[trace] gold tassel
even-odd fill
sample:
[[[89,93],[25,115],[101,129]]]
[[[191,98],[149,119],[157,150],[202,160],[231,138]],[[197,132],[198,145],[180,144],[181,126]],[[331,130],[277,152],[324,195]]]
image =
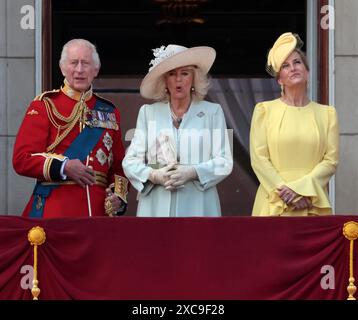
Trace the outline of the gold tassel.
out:
[[[349,284],[347,288],[348,293],[349,295],[347,299],[348,300],[357,300],[354,296],[355,293],[357,289],[355,285],[354,284],[355,280],[354,276],[353,267],[354,256],[353,254],[354,242],[358,237],[358,223],[353,221],[352,221],[345,223],[343,229],[343,234],[349,241],[350,239],[350,245],[349,266]]]
[[[32,282],[33,286],[31,290],[33,296],[33,300],[38,300],[38,297],[40,293],[40,290],[38,286],[37,273],[38,273],[37,266],[37,246],[42,244],[44,243],[46,239],[46,235],[44,229],[38,226],[36,226],[31,229],[28,233],[28,240],[32,246],[33,244],[34,246],[34,271],[33,280]]]

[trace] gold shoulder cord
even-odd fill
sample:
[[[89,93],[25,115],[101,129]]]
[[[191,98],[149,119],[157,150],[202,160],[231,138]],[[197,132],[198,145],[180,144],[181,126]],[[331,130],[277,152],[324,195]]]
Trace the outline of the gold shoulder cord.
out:
[[[53,126],[57,129],[57,135],[54,142],[49,146],[47,147],[46,151],[48,152],[53,151],[58,144],[66,137],[76,124],[79,120],[83,114],[83,113],[87,108],[86,104],[81,100],[76,103],[69,117],[65,117],[59,113],[57,109],[51,99],[46,96],[43,100],[45,105],[48,117]],[[57,123],[56,119],[60,120],[66,123],[65,125],[61,125]],[[60,133],[61,130],[65,130],[61,134]]]

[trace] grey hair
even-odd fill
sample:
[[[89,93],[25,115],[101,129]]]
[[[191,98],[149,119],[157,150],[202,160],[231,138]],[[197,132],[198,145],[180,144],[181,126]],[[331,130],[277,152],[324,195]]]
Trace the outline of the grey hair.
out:
[[[193,101],[197,101],[198,102],[204,99],[208,92],[210,88],[211,83],[210,82],[210,76],[202,72],[202,70],[194,66],[193,67],[194,76],[193,87],[195,91],[191,92]],[[169,92],[167,90],[165,80],[165,74],[163,74],[157,81],[154,91],[153,96],[153,100],[161,102],[168,102],[170,98]]]
[[[73,39],[69,41],[63,46],[63,48],[61,53],[61,57],[59,62],[61,66],[64,63],[67,58],[67,52],[69,48],[73,45],[77,44],[81,44],[86,46],[92,50],[92,57],[94,64],[96,68],[100,68],[101,64],[99,56],[96,47],[92,43],[87,40],[83,39]]]

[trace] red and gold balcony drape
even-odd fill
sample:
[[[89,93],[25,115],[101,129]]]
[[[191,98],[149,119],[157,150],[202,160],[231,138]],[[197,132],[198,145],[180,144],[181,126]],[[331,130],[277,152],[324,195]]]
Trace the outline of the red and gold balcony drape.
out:
[[[207,218],[142,218],[130,217],[108,218],[81,218],[41,220],[10,216],[0,216],[0,299],[32,299],[31,289],[24,288],[27,266],[33,266],[33,249],[27,238],[29,230],[35,226],[41,226],[46,232],[46,242],[37,248],[37,276],[41,292],[38,299],[131,299],[135,300],[206,299],[348,299],[347,289],[350,272],[350,243],[341,232],[345,222],[358,220],[358,216],[349,216],[273,218],[239,217]],[[358,252],[352,262],[357,274]]]

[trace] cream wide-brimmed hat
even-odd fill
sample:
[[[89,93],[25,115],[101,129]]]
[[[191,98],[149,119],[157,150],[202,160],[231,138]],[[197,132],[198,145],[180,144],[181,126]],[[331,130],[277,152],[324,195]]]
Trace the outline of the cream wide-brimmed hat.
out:
[[[148,73],[142,81],[140,88],[140,93],[144,98],[153,99],[155,98],[155,91],[157,87],[157,83],[162,75],[171,70],[181,67],[193,65],[200,69],[205,74],[207,74],[214,62],[216,56],[216,52],[213,48],[206,46],[201,46],[189,48],[178,45],[170,44],[166,47],[162,46],[156,49],[152,49],[155,58],[150,62],[151,67],[149,69]]]
[[[266,69],[269,74],[274,77],[280,70],[283,63],[294,50],[302,48],[303,42],[298,35],[299,34],[295,34],[288,32],[281,35],[275,42],[273,46],[269,51],[267,59]]]

